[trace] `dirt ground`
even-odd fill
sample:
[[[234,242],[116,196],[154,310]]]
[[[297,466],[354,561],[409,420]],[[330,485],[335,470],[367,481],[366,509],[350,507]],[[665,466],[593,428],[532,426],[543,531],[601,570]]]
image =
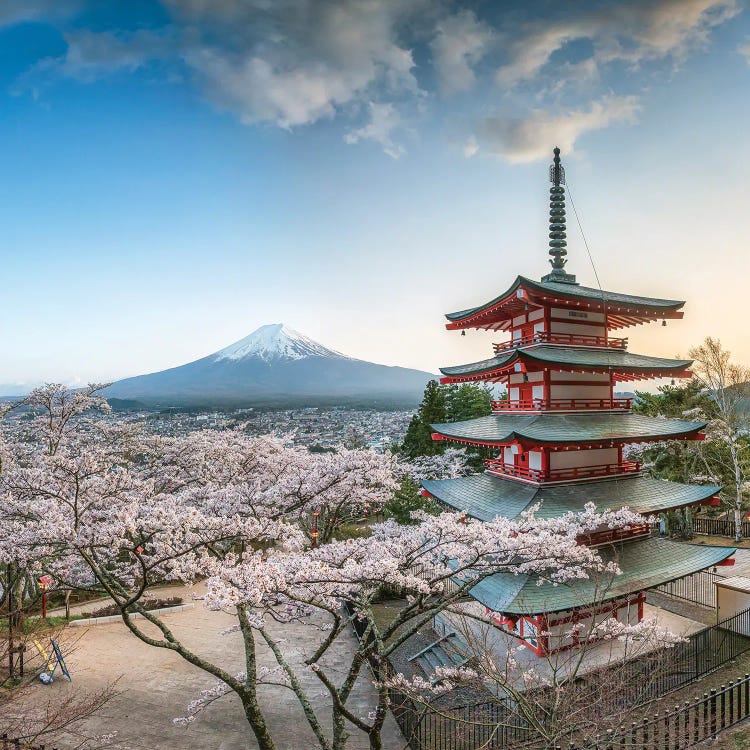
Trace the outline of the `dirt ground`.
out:
[[[187,704],[199,696],[200,691],[212,687],[216,680],[170,651],[149,646],[140,641],[120,622],[81,628],[67,628],[68,632],[81,637],[74,651],[66,660],[72,678],[71,682],[56,674],[53,685],[31,684],[26,700],[43,701],[99,688],[116,679],[121,693],[86,723],[86,732],[99,735],[117,731],[118,748],[129,750],[149,748],[161,750],[251,750],[257,746],[237,699],[229,695],[208,708],[187,728],[175,726],[172,719],[185,716]],[[245,668],[239,633],[221,634],[237,620],[226,613],[207,611],[199,601],[193,608],[163,615],[164,620],[180,639],[199,654],[236,674]],[[294,694],[285,687],[268,686],[263,689],[262,703],[279,750],[299,750],[318,746]],[[307,625],[283,625],[285,640],[302,681],[310,689],[314,704],[325,725],[329,723],[330,701],[315,675],[303,665],[305,653],[319,634]],[[358,716],[367,717],[374,691],[369,673],[364,673],[353,694],[352,709]],[[334,649],[329,665],[333,670],[339,664],[343,670],[355,645],[354,634]],[[395,720],[389,715],[384,732],[384,747],[388,750],[403,748],[404,742]],[[351,726],[351,748],[363,750],[369,746],[366,735]],[[260,665],[276,666],[271,651],[260,652]],[[74,746],[72,740],[53,743],[62,750]],[[187,596],[184,589],[170,589],[166,593]]]

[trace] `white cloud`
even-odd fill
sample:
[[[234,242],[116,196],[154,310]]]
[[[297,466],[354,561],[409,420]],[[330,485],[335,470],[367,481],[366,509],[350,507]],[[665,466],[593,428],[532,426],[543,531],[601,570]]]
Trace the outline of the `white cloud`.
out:
[[[739,54],[743,55],[746,59],[749,65],[750,63],[750,39],[745,43],[746,44],[741,45],[738,49]]]
[[[467,139],[464,145],[463,151],[466,158],[470,158],[474,156],[479,150],[479,145],[476,136],[472,133]]]
[[[502,103],[519,107],[559,98],[564,88],[570,109],[556,114],[535,109],[515,121],[502,112],[464,130],[465,154],[472,157],[480,149],[518,162],[536,158],[554,141],[570,149],[581,134],[619,121],[632,121],[638,108],[635,98],[614,95],[583,104],[603,77],[607,64],[617,61],[632,66],[651,60],[680,61],[696,46],[706,43],[713,28],[739,12],[738,0],[618,0],[583,11],[580,4],[561,5],[561,20],[544,19],[522,28],[492,28],[459,0],[454,4],[424,0],[162,0],[172,17],[172,24],[159,31],[70,31],[64,34],[68,47],[64,56],[40,61],[18,81],[15,90],[38,90],[44,83],[64,77],[86,82],[120,71],[134,72],[157,60],[170,73],[186,73],[208,100],[237,116],[244,123],[299,128],[324,120],[368,111],[369,121],[344,135],[348,144],[367,140],[379,143],[387,154],[396,159],[406,152],[393,138],[407,113],[430,102],[418,82],[411,48],[428,45],[440,90],[450,93],[470,90],[500,50],[508,55],[507,63],[496,71],[496,82],[508,88],[525,81],[531,85]],[[64,8],[69,16],[84,0],[0,0],[0,25],[30,18],[52,18]],[[591,53],[566,61],[565,47],[576,40],[589,40]],[[750,43],[738,50],[750,58]]]
[[[488,24],[478,21],[474,13],[467,9],[443,19],[438,26],[437,35],[431,45],[434,64],[439,77],[441,89],[448,93],[463,91],[471,88],[476,83],[473,67],[485,54],[494,35]]]
[[[417,90],[411,51],[399,42],[397,35],[399,24],[422,0],[373,0],[282,0],[276,3],[230,0],[215,3],[204,0],[171,0],[170,7],[200,35],[184,53],[184,58],[196,73],[207,95],[222,106],[236,112],[245,123],[268,122],[287,127],[306,125],[331,116],[349,104],[368,101],[373,94],[387,92],[394,96]],[[218,23],[221,33],[221,45],[215,43],[212,30]]]
[[[27,71],[16,81],[11,90],[15,94],[31,91],[37,94],[40,88],[62,77],[89,83],[119,71],[133,72],[154,60],[168,58],[173,52],[173,42],[167,34],[143,30],[129,33],[94,32],[83,30],[63,34],[68,46],[64,54],[56,58],[44,58]]]
[[[553,54],[574,40],[590,40],[593,45],[592,60],[598,65],[619,61],[633,64],[670,57],[680,63],[692,47],[706,43],[711,29],[737,14],[740,10],[737,0],[639,0],[611,4],[599,10],[586,12],[564,21],[540,21],[528,27],[525,33],[518,35],[511,45],[510,62],[498,69],[496,79],[500,86],[513,86],[521,82],[533,80],[543,71]]]
[[[609,96],[594,102],[586,109],[552,112],[534,109],[526,118],[510,119],[499,116],[489,116],[481,122],[479,132],[479,144],[483,150],[514,163],[528,162],[547,158],[552,144],[560,147],[565,154],[572,153],[578,138],[584,133],[604,128],[614,123],[631,123],[635,121],[640,107],[637,98],[632,96]]]
[[[81,8],[81,0],[3,0],[0,4],[0,27],[9,26],[17,23],[42,19],[61,19],[75,14]]]
[[[364,139],[369,139],[381,144],[385,153],[395,159],[399,159],[405,152],[405,148],[393,142],[392,133],[401,125],[401,117],[393,105],[389,103],[381,103],[369,102],[369,108],[370,120],[368,124],[361,128],[351,131],[344,136],[345,143],[354,144]]]

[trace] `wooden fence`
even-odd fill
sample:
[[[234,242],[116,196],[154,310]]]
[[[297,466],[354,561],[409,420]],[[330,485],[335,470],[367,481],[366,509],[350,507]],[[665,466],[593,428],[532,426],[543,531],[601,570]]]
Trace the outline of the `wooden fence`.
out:
[[[692,519],[693,531],[698,534],[735,538],[735,526],[734,519],[728,518],[719,519],[709,518],[697,517]],[[741,535],[744,539],[750,537],[750,521],[745,520],[741,522]]]

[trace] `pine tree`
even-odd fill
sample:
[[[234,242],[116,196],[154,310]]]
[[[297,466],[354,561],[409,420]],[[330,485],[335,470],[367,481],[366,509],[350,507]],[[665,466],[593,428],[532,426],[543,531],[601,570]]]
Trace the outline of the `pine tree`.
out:
[[[412,419],[407,430],[402,447],[402,453],[409,458],[427,455],[435,455],[443,452],[446,444],[432,440],[432,431],[431,424],[446,422],[445,393],[436,380],[431,380],[427,385],[423,398],[417,413]]]

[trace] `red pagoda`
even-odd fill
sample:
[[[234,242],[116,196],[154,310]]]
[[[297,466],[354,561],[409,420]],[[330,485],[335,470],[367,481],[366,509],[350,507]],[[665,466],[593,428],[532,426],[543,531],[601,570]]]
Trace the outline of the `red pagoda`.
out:
[[[683,318],[683,301],[642,297],[581,286],[566,269],[565,173],[556,147],[550,171],[550,273],[537,282],[519,275],[506,291],[484,304],[447,315],[449,331],[470,328],[508,332],[508,340],[495,344],[492,358],[465,365],[442,368],[442,383],[484,382],[505,384],[508,398],[493,403],[493,415],[461,422],[433,425],[433,439],[497,449],[484,473],[456,479],[423,481],[423,492],[445,506],[484,521],[499,516],[514,518],[538,504],[537,517],[554,517],[582,509],[592,501],[600,511],[627,507],[646,516],[711,503],[721,488],[674,483],[649,477],[638,462],[627,459],[626,446],[656,441],[701,439],[705,422],[658,418],[632,413],[630,399],[615,396],[616,383],[659,378],[689,378],[691,361],[659,358],[628,352],[626,338],[610,336],[611,332],[639,324]],[[602,531],[578,542],[599,546],[603,559],[616,560],[621,572],[603,588],[591,580],[558,587],[532,576],[498,574],[477,584],[470,593],[494,625],[517,636],[540,656],[576,646],[570,624],[591,622],[611,615],[628,624],[642,620],[646,590],[721,563],[733,555],[733,548],[690,545],[653,536],[649,524],[638,527]]]

